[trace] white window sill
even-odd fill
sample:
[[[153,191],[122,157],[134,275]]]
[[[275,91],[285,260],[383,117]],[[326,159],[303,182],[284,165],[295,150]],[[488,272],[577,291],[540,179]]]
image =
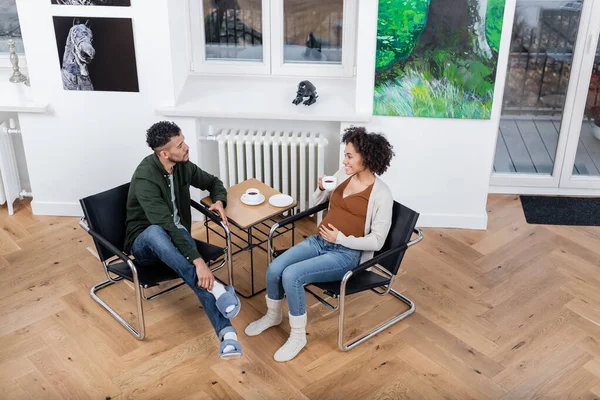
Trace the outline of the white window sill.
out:
[[[8,81],[9,78],[12,74],[12,69],[0,69],[0,112],[19,112],[44,113],[47,111],[48,105],[36,103],[33,99],[33,94],[31,88],[22,83],[15,84]]]
[[[182,91],[177,105],[159,107],[157,111],[164,116],[181,117],[203,117],[226,118],[296,120],[329,121],[353,121],[360,122],[370,120],[371,115],[356,115],[355,108],[356,81],[352,78],[320,78],[308,79],[316,86],[318,97],[317,102],[310,106],[306,106],[301,103],[297,106],[292,103],[296,96],[297,86],[302,79],[286,77],[210,76],[190,75]]]

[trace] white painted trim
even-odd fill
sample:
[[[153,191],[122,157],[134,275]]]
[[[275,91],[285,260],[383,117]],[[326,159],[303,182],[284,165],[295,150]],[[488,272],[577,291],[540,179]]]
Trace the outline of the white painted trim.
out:
[[[165,116],[193,117],[233,118],[322,121],[349,121],[366,122],[371,119],[371,115],[356,115],[354,98],[355,80],[351,78],[310,78],[317,88],[320,97],[315,105],[308,107],[302,104],[298,105],[292,104],[298,83],[298,78],[267,76],[259,76],[251,78],[238,76],[192,76],[187,80],[179,98],[177,107],[167,104],[157,107],[157,112]]]
[[[378,5],[378,1],[373,0],[369,1],[361,0],[358,5],[358,9],[357,13],[360,17],[357,22],[356,47],[356,90],[355,107],[358,114],[365,114],[372,115],[373,111],[374,94],[375,74],[376,39],[377,33]],[[357,60],[371,60],[371,62],[360,62]]]
[[[77,202],[39,202],[34,199],[31,203],[33,215],[56,216],[75,216],[79,217],[83,215],[83,213],[80,204]]]
[[[447,228],[472,229],[481,230],[486,230],[488,217],[486,212],[484,211],[479,214],[451,214],[429,213],[424,213],[420,214],[417,224],[418,227]]]
[[[192,73],[195,60],[194,59],[194,55],[193,42],[192,38],[193,36],[191,20],[192,13],[191,12],[191,6],[190,2],[194,0],[185,0],[184,6],[188,13],[188,17],[184,18],[185,34],[185,47],[187,50],[185,56],[185,60],[188,67],[189,73]],[[174,27],[169,27],[172,29]]]
[[[495,186],[489,186],[489,194],[512,194],[535,195],[546,195],[573,196],[571,195],[580,196],[600,196],[600,189],[591,189],[587,190],[578,188],[559,188],[539,187]]]
[[[509,173],[501,173],[493,172],[490,181],[490,186],[497,186],[520,187],[556,187],[556,180],[550,174],[531,174]]]
[[[24,103],[20,104],[16,104],[4,105],[0,103],[0,112],[7,112],[30,113],[46,113],[48,110],[48,105],[38,104],[33,103],[29,104]]]

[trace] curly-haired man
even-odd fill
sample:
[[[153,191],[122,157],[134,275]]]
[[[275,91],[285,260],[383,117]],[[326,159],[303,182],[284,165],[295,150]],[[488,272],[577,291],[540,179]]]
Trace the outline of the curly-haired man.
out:
[[[205,172],[189,160],[189,148],[179,127],[171,122],[162,121],[153,125],[147,130],[146,141],[153,153],[144,158],[135,171],[132,178],[127,201],[127,224],[125,248],[133,254],[140,268],[148,267],[157,262],[162,262],[177,272],[187,285],[191,287],[199,299],[221,342],[219,356],[225,360],[242,356],[242,350],[237,338],[236,332],[229,320],[239,313],[240,303],[231,286],[225,287],[217,281],[201,256],[191,235],[190,185],[209,192],[214,203],[210,210],[217,212],[225,223],[228,223],[225,211],[227,193],[222,182],[217,177]]]

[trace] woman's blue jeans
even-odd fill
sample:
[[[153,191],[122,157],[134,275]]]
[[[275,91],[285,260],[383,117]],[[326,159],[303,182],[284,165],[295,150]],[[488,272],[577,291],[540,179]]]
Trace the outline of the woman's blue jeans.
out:
[[[273,300],[280,300],[286,295],[291,316],[299,316],[306,313],[306,299],[304,289],[304,284],[335,281],[341,280],[346,272],[358,265],[362,251],[350,249],[340,245],[327,242],[318,235],[314,235],[294,246],[275,259],[268,268],[266,276],[267,296]]]

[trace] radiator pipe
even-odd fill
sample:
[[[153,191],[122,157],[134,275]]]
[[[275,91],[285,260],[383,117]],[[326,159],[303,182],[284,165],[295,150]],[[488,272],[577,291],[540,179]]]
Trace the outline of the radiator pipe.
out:
[[[199,135],[198,140],[215,141],[218,141],[219,135],[209,135],[207,136],[200,136]]]
[[[21,130],[16,128],[15,120],[11,118],[10,120],[9,118],[9,126],[2,129],[3,133],[10,135],[16,135],[21,134]]]

